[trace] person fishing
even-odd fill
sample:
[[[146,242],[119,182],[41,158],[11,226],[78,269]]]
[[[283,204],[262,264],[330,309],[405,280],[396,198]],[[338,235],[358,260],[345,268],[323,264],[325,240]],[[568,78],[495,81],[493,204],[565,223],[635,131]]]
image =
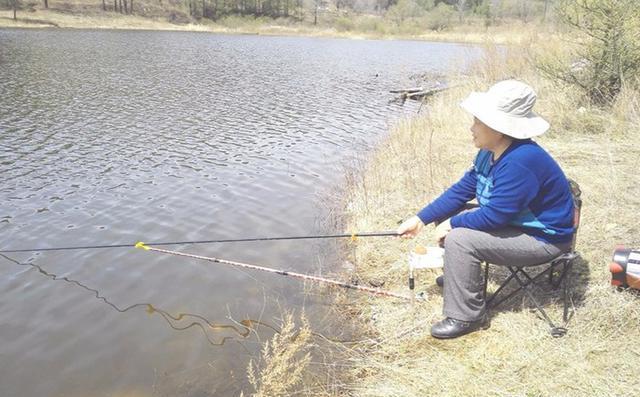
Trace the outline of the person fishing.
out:
[[[435,281],[443,288],[443,313],[445,318],[431,326],[431,336],[441,339],[455,338],[488,327],[480,263],[486,262],[498,265],[527,266],[549,261],[570,249],[573,230],[574,205],[568,180],[557,162],[531,138],[546,133],[550,124],[532,111],[537,97],[531,86],[515,80],[506,80],[493,85],[488,91],[472,93],[459,105],[474,117],[470,128],[475,146],[479,149],[472,166],[461,178],[440,196],[398,227],[397,232],[403,238],[414,238],[426,224],[436,223],[435,237],[444,247],[444,274]],[[466,204],[475,198],[480,206],[472,210],[463,211]]]

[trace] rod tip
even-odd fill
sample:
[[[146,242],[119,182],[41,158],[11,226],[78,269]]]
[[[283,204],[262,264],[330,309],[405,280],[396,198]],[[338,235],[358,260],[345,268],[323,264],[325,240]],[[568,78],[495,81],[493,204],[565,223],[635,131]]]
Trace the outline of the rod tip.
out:
[[[149,250],[149,247],[147,246],[142,242],[138,242],[135,244],[135,248],[140,248],[145,250]]]

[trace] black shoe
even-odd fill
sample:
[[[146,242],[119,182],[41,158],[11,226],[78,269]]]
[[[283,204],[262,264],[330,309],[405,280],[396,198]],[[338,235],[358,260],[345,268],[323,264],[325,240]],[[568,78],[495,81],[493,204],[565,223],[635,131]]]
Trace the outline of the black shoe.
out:
[[[448,317],[444,319],[431,327],[431,334],[434,338],[443,339],[450,339],[459,337],[481,329],[487,329],[489,325],[485,318],[474,322],[458,320]]]
[[[444,275],[439,275],[435,280],[437,286],[442,287],[443,287],[444,283]]]

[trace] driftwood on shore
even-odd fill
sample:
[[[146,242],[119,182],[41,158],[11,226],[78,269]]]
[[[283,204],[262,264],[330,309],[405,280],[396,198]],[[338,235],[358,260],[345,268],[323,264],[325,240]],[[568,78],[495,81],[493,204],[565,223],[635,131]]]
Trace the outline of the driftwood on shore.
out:
[[[427,98],[439,92],[443,91],[452,87],[453,86],[442,85],[438,85],[438,86],[426,88],[420,87],[413,88],[401,89],[390,90],[390,93],[399,94],[399,97],[392,101],[398,101],[403,104],[408,99],[420,101],[423,101]]]

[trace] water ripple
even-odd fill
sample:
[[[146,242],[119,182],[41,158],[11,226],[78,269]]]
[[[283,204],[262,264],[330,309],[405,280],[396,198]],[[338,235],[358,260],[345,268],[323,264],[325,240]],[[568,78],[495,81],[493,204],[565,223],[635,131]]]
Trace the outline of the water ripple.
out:
[[[316,203],[329,187],[341,183],[341,162],[374,146],[392,120],[417,110],[417,106],[389,104],[389,89],[410,84],[407,75],[450,67],[448,60],[469,53],[467,47],[413,42],[367,41],[174,33],[0,29],[0,247],[13,248],[146,241],[321,233],[330,211]],[[135,316],[111,316],[60,283],[50,283],[3,263],[0,279],[0,334],[11,336],[11,343],[0,344],[0,379],[4,396],[32,395],[109,394],[121,387],[153,384],[153,377],[143,375],[145,368],[172,369],[207,364],[213,353],[229,359],[227,369],[243,374],[247,360],[232,361],[239,349],[226,344],[214,353],[187,330],[176,335],[161,327],[147,327]],[[173,258],[150,257],[142,252],[123,250],[35,254],[18,260],[42,264],[56,274],[82,280],[122,302],[155,302],[173,312],[199,312],[210,318],[277,316],[281,306],[313,308],[320,300],[305,297],[301,285],[232,269],[219,269]],[[313,273],[323,260],[330,269],[331,251],[328,243],[284,243],[205,247],[201,253]],[[258,353],[259,345],[244,346],[252,354]],[[40,373],[38,383],[30,380],[33,373]]]

